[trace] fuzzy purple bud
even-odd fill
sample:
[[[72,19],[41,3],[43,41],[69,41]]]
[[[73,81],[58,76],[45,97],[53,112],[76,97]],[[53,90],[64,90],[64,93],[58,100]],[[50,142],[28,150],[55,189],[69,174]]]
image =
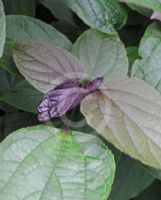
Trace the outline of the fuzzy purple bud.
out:
[[[103,82],[104,78],[103,77],[99,77],[91,81],[87,84],[86,88],[88,91],[90,93],[95,91],[98,90]]]
[[[99,77],[99,78],[93,80],[88,83],[86,87],[80,86],[80,84],[79,80],[70,80],[63,83],[59,85],[45,95],[42,100],[39,104],[37,110],[38,108],[38,120],[41,121],[47,121],[52,118],[56,117],[60,117],[63,115],[67,112],[71,110],[75,107],[78,106],[83,98],[90,93],[95,91],[98,90],[103,81],[103,77]]]

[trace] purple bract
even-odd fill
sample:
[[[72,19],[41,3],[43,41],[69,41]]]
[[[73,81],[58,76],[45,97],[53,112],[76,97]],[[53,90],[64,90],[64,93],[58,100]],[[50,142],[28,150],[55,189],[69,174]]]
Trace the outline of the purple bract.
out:
[[[71,110],[75,107],[78,106],[83,98],[90,93],[95,91],[98,90],[101,85],[103,81],[103,77],[99,77],[91,81],[85,86],[81,86],[79,80],[70,80],[63,83],[59,85],[45,95],[44,96],[41,102],[39,103],[38,108],[38,120],[41,121],[47,121],[52,118],[56,117],[60,117],[66,113],[67,112]]]

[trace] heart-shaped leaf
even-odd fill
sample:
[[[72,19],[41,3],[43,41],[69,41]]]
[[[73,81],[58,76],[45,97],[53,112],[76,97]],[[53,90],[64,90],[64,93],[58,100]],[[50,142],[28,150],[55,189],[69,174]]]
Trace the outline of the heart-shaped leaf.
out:
[[[82,34],[79,38],[75,43],[72,50],[73,54],[76,55],[81,62],[81,63],[85,65],[84,70],[89,76],[93,78],[101,76],[105,77],[104,78],[104,84],[107,84],[113,80],[123,75],[127,75],[128,69],[128,60],[126,52],[126,50],[123,44],[120,40],[118,35],[111,35],[105,34],[95,30],[90,29]]]
[[[63,131],[47,126],[36,126],[18,130],[10,135],[0,146],[0,199],[10,200],[25,199],[31,199],[38,200],[42,199],[55,200],[72,200],[70,199],[79,200],[103,200],[107,199],[110,190],[114,175],[115,166],[113,157],[111,153],[98,137],[95,136],[78,132],[63,133]]]
[[[39,90],[44,93],[46,93],[62,82],[71,78],[80,78],[82,77],[83,67],[82,65],[72,54],[65,50],[57,47],[53,45],[50,45],[46,43],[31,43],[27,44],[15,45],[13,53],[15,62],[19,70],[24,76],[33,86]]]
[[[140,78],[151,84],[154,87],[160,92],[161,92],[161,59],[160,55],[161,49],[161,27],[159,24],[155,23],[148,27],[141,41],[139,49],[139,54],[141,57],[141,59],[136,60],[133,66],[132,67],[132,75]]]
[[[4,45],[5,43],[6,31],[5,30],[6,26],[5,21],[5,17],[3,5],[2,1],[0,0],[0,58],[2,56],[3,52]]]
[[[157,168],[161,168],[161,97],[159,93],[149,85],[140,79],[134,78],[128,79],[130,78],[126,77],[114,82],[110,85],[104,90],[94,93],[88,96],[82,101],[81,106],[81,110],[86,118],[89,125],[96,129],[98,133],[122,151],[136,159],[137,159],[146,164]]]
[[[22,43],[35,42],[42,43],[42,42],[51,44],[55,44],[57,46],[61,47],[65,49],[71,49],[71,43],[63,34],[59,32],[53,27],[39,20],[30,17],[24,16],[20,16],[12,15],[6,17],[6,27],[7,37],[18,43]]]

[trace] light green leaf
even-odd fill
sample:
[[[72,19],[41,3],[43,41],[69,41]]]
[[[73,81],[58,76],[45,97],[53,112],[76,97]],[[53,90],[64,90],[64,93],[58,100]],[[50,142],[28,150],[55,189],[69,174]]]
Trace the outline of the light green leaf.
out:
[[[161,58],[160,54],[161,50],[161,27],[159,24],[155,23],[154,23],[148,27],[141,41],[139,49],[139,54],[141,58],[141,59],[136,60],[132,68],[132,75],[135,76],[136,76],[144,80],[150,84],[154,87],[160,92],[161,92]]]
[[[46,93],[52,89],[59,84],[68,79],[72,78],[78,78],[82,77],[83,66],[82,65],[72,54],[65,50],[57,47],[53,45],[51,45],[44,43],[31,43],[27,44],[21,44],[15,46],[13,52],[14,59],[17,66],[22,75],[36,88],[43,93]]]
[[[32,17],[11,15],[6,17],[7,35],[7,37],[13,40],[18,43],[24,43],[33,42],[54,44],[65,49],[71,49],[71,42],[61,33],[51,26],[39,20],[31,18]]]
[[[161,1],[159,0],[119,0],[120,2],[124,2],[131,3],[141,6],[151,9],[155,11],[161,12]]]
[[[55,200],[72,200],[70,199],[79,200],[103,200],[107,199],[110,190],[114,175],[115,166],[112,154],[102,142],[100,139],[95,136],[86,134],[79,132],[72,132],[64,133],[63,131],[46,126],[36,126],[18,130],[10,135],[1,143],[0,148],[0,199],[10,200],[25,199],[29,199],[38,200],[42,199]]]
[[[110,195],[110,196],[108,200],[127,200],[131,199],[135,197],[142,191],[150,185],[154,180],[154,178],[145,171],[140,163],[126,156],[122,155],[121,159],[117,166],[115,178]]]
[[[72,51],[74,55],[76,55],[81,62],[84,66],[84,70],[89,76],[93,78],[101,76],[105,77],[104,78],[104,84],[108,84],[112,80],[117,78],[123,75],[127,75],[128,69],[128,59],[126,54],[126,50],[123,44],[120,40],[118,35],[110,35],[106,34],[90,29],[81,35],[75,43]]]
[[[159,93],[153,88],[145,82],[139,79],[135,78],[130,78],[126,77],[119,80],[116,80],[104,90],[96,92],[88,96],[82,101],[81,106],[81,110],[86,118],[89,125],[96,129],[97,132],[106,139],[119,149],[134,158],[137,159],[146,164],[152,166],[156,168],[161,168],[161,97]]]
[[[3,53],[4,43],[5,45],[6,30],[5,31],[6,27],[5,20],[5,15],[2,1],[0,0],[0,57],[1,57]]]

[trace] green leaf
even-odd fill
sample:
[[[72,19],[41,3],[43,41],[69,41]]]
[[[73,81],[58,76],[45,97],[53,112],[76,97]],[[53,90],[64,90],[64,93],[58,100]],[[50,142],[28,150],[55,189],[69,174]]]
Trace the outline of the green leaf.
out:
[[[24,81],[20,81],[16,84],[10,88],[1,96],[0,100],[21,110],[22,110],[33,113],[37,113],[37,106],[40,101],[42,98],[43,94],[38,91],[30,85],[27,81],[23,80]]]
[[[133,200],[160,200],[161,198],[161,192],[160,187],[161,189],[161,183],[159,181],[155,181],[152,185],[143,192],[136,198]]]
[[[6,24],[7,28],[6,33],[7,31],[7,37],[13,40],[17,43],[24,43],[33,42],[54,44],[68,50],[71,49],[71,42],[61,33],[51,26],[39,20],[31,18],[32,17],[11,15],[6,17]]]
[[[6,14],[10,14],[23,15],[27,15],[33,17],[35,16],[36,6],[36,0],[28,1],[30,0],[6,0],[8,1],[4,1],[5,10]]]
[[[104,77],[104,84],[108,84],[112,80],[117,78],[123,75],[127,75],[128,67],[128,59],[126,54],[126,50],[123,44],[120,40],[118,35],[110,35],[106,34],[90,29],[82,34],[75,43],[72,51],[74,55],[76,55],[81,62],[85,66],[84,70],[91,78],[102,76]]]
[[[131,72],[133,64],[138,57],[139,57],[138,54],[138,47],[134,46],[130,46],[132,47],[128,47],[127,50],[127,54],[129,61],[129,69],[128,74],[130,77],[131,73]]]
[[[161,168],[161,97],[159,93],[152,87],[145,82],[139,79],[135,78],[130,78],[126,77],[119,80],[116,80],[110,85],[105,89],[103,89],[88,96],[82,101],[81,106],[81,111],[87,119],[87,123],[94,128],[95,128],[98,133],[115,146],[122,151],[134,158],[139,160],[145,164],[152,166],[156,168]]]
[[[71,10],[67,5],[66,0],[40,0],[40,1],[44,6],[48,8],[55,17],[62,22],[65,22],[71,25],[76,27],[76,22],[74,18],[74,16]]]
[[[4,70],[1,68],[0,69],[0,99],[2,94],[3,95],[7,90],[8,90],[12,87],[13,87],[16,81],[17,81],[17,77],[14,75],[12,75],[8,73]]]
[[[114,34],[116,33],[115,28],[118,29],[122,27],[126,22],[127,14],[126,12],[117,0],[92,0],[73,0],[69,0],[65,2],[85,23],[91,27],[99,30],[106,33]]]
[[[126,156],[122,156],[120,161],[118,165],[117,166],[115,177],[115,178],[110,195],[109,200],[128,200],[135,197],[142,191],[150,185],[154,180],[154,178],[145,171],[141,165],[141,164],[134,160]]]
[[[5,19],[5,15],[2,1],[0,0],[0,58],[2,56],[3,52],[3,50],[5,42],[6,32],[5,27],[6,29]]]
[[[147,166],[144,166],[145,170],[150,174],[157,179],[161,180],[161,170]]]
[[[155,11],[161,12],[161,1],[159,0],[154,0],[156,1],[152,0],[120,0],[118,1],[124,2],[131,3],[141,6],[151,9]]]
[[[1,67],[8,72],[12,74],[18,74],[18,71],[14,63],[12,55],[12,49],[14,42],[11,40],[7,38],[6,37],[6,41],[5,43],[3,55],[0,59],[0,67]]]
[[[25,199],[31,199],[38,200],[42,199],[55,200],[72,200],[70,199],[79,200],[105,200],[108,196],[114,176],[115,166],[113,157],[111,153],[98,137],[78,132],[71,132],[65,133],[61,130],[46,126],[36,126],[18,130],[6,138],[0,145],[0,199],[10,200]]]
[[[136,76],[144,80],[150,84],[154,87],[160,92],[161,92],[161,59],[160,55],[161,49],[161,36],[160,38],[161,32],[161,26],[159,25],[160,24],[154,23],[148,27],[141,41],[139,49],[139,54],[141,58],[135,61],[135,62],[132,68],[132,75]]]
[[[127,4],[129,7],[130,8],[135,11],[136,11],[142,15],[144,15],[148,17],[151,15],[151,10],[147,8],[134,4],[129,3]]]
[[[61,83],[65,80],[71,78],[78,78],[82,77],[83,68],[81,63],[70,53],[69,52],[55,46],[44,43],[28,43],[30,44],[20,45],[16,45],[13,52],[15,62],[19,70],[26,79],[36,88],[43,93],[46,93],[52,89],[57,85]]]

